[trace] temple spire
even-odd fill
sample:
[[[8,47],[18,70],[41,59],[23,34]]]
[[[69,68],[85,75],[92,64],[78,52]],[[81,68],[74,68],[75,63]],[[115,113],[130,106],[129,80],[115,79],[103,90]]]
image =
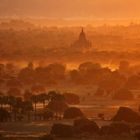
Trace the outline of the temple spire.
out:
[[[84,33],[84,30],[82,26],[82,33]]]
[[[79,40],[81,41],[85,41],[86,39],[86,35],[85,35],[83,27],[82,26],[82,30],[79,36]]]
[[[84,50],[84,51],[89,49],[92,45],[90,41],[88,39],[87,41],[86,35],[84,31],[84,29],[82,26],[81,31],[79,35],[79,39],[72,44],[72,47],[77,50],[80,50],[78,49],[83,50]]]

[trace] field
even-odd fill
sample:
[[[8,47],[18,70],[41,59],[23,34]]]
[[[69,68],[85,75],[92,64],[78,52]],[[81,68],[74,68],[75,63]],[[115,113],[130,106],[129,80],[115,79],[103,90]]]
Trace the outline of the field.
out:
[[[14,140],[19,139],[19,140],[26,139],[26,140],[30,139],[37,139],[41,136],[49,133],[53,124],[56,123],[70,124],[72,125],[73,124],[73,120],[69,120],[61,119],[63,120],[58,120],[42,121],[32,122],[28,122],[22,121],[24,122],[19,122],[1,123],[0,126],[0,133],[2,134],[11,140],[14,139]],[[122,101],[118,101],[106,100],[102,98],[98,99],[97,98],[93,100],[94,97],[91,96],[89,99],[89,97],[83,102],[79,105],[75,106],[78,107],[85,113],[88,118],[94,119],[97,123],[99,127],[104,126],[102,125],[107,125],[111,123],[111,121],[109,121],[115,114],[119,106],[127,106],[132,108],[137,111],[138,103],[139,105],[139,100],[131,101],[125,101],[127,102]],[[81,139],[84,140],[112,140],[112,138],[115,140],[133,140],[132,136],[118,136],[114,138],[115,137],[109,136],[103,136],[105,137],[99,136],[94,136],[91,138],[89,137],[85,138],[85,137]],[[98,117],[98,113],[104,113],[105,115],[105,121],[100,120]],[[71,139],[67,138],[69,140],[77,140],[82,138],[76,138]],[[66,139],[62,139],[58,138],[58,140],[64,140]],[[39,103],[38,107],[41,106]]]

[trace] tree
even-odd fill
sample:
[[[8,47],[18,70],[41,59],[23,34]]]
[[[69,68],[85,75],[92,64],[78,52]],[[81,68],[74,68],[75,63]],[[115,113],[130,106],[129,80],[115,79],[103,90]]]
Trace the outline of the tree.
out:
[[[23,83],[26,85],[32,85],[32,83],[35,83],[35,72],[33,68],[31,63],[29,63],[27,67],[26,67],[21,70],[20,71],[18,75],[18,79]]]
[[[33,112],[33,106],[31,101],[27,100],[27,101],[22,102],[22,111],[25,115],[26,113],[28,117],[28,121],[32,120],[31,119],[31,117],[30,114],[32,110]]]
[[[54,92],[51,92],[47,95],[49,95],[51,99],[48,105],[47,104],[47,108],[48,108],[55,112],[56,116],[61,116],[63,113],[68,107],[68,106],[65,100],[64,96],[59,93],[52,91]]]
[[[44,120],[48,119],[46,120],[51,119],[54,117],[54,112],[53,111],[49,109],[45,109],[43,114]]]
[[[57,97],[57,94],[60,94],[55,91],[50,91],[49,90],[48,95],[50,101],[54,99],[56,95]]]
[[[102,77],[103,69],[99,63],[95,63],[95,64],[91,62],[87,62],[83,63],[79,65],[79,70],[78,68],[79,72],[81,81],[80,80],[81,84],[87,85],[90,84],[98,84],[98,83]]]
[[[119,71],[115,71],[111,73],[107,78],[102,80],[101,82],[100,80],[99,86],[101,89],[105,91],[108,95],[112,94],[119,89],[123,87],[124,87],[124,86],[126,82],[126,78],[122,75],[119,73],[117,72]]]
[[[34,103],[34,109],[35,121],[36,119],[37,115],[36,117],[37,113],[37,109],[38,97],[37,95],[32,95],[31,98],[32,103]]]
[[[50,72],[50,77],[51,75],[54,79],[59,80],[64,80],[65,78],[65,73],[66,67],[64,65],[57,63],[52,63],[54,64],[50,64],[49,63],[48,68]]]
[[[101,69],[101,65],[98,63],[94,64],[91,62],[87,62],[80,64],[79,69],[80,72],[84,74],[85,73],[86,73],[91,70],[97,70]]]
[[[66,119],[73,119],[80,118],[84,117],[84,115],[82,111],[78,108],[74,107],[69,107],[69,108],[65,110],[63,118],[64,117]]]
[[[12,112],[13,104],[14,104],[16,99],[15,98],[14,96],[7,96],[7,104],[9,105],[10,111],[11,112]]]
[[[49,100],[49,96],[45,93],[42,93],[38,95],[38,99],[40,103],[41,102],[43,105],[44,110],[46,105],[46,100]]]
[[[9,103],[9,96],[6,96],[1,94],[0,97],[0,102],[1,108],[4,108],[4,105],[8,105]]]
[[[3,96],[0,96],[0,105],[2,109],[3,107]]]
[[[81,78],[80,74],[78,70],[71,70],[69,74],[70,76],[71,81],[76,84],[79,84],[81,80]]]
[[[6,109],[0,108],[0,122],[8,121],[9,117],[10,119],[10,114]]]
[[[12,111],[14,114],[14,120],[17,121],[17,114],[21,114],[22,106],[23,105],[22,98],[20,97],[15,97],[15,100],[13,104],[12,102]],[[21,118],[21,117],[20,116],[20,118]]]

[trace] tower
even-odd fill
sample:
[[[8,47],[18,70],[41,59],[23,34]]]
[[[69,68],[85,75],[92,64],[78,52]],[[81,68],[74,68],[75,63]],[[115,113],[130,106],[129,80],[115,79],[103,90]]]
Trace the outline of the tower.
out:
[[[79,41],[86,41],[86,36],[84,32],[83,27],[82,30],[79,36]]]
[[[73,43],[72,45],[72,49],[79,51],[85,51],[90,49],[92,45],[90,41],[87,40],[86,35],[83,28],[82,28],[81,32],[80,32],[78,40]]]

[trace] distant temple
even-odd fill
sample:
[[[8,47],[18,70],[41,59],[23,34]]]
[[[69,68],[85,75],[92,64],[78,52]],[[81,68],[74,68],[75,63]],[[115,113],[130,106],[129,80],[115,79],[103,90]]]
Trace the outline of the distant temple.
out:
[[[81,50],[85,51],[90,49],[92,46],[91,42],[88,40],[87,40],[85,32],[83,31],[83,27],[82,30],[79,36],[79,39],[72,44],[72,48],[77,50]]]

